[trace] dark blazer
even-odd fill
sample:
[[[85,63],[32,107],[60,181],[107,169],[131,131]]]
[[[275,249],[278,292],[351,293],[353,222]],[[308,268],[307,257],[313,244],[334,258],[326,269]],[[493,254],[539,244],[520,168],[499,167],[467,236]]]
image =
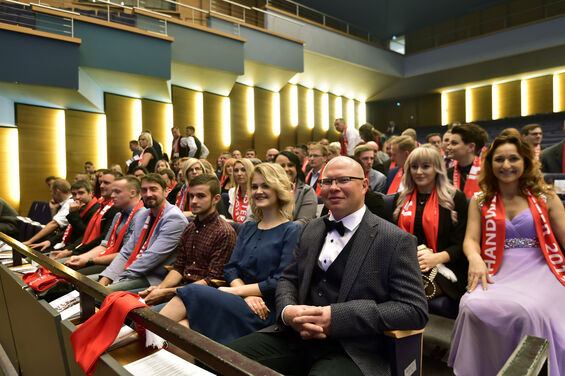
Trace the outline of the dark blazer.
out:
[[[437,281],[444,292],[452,299],[459,300],[466,291],[468,270],[468,261],[463,252],[462,246],[465,235],[467,221],[468,203],[466,198],[463,192],[457,190],[454,199],[455,208],[458,220],[457,224],[453,224],[451,220],[451,214],[449,210],[440,206],[439,211],[438,227],[437,244],[438,252],[444,251],[448,253],[451,261],[445,265],[453,271],[457,278],[457,282],[453,283],[446,278],[438,274]],[[397,199],[400,194],[396,194],[394,200],[394,208],[396,208]],[[394,223],[398,223],[398,219],[395,219]]]
[[[563,145],[565,140],[562,141],[543,150],[542,151],[540,156],[541,168],[544,173],[562,173],[563,149]]]
[[[316,193],[312,187],[299,180],[298,179],[294,193],[295,206],[293,213],[293,218],[294,222],[303,225],[307,223],[310,220],[316,217],[317,207],[318,203]]]
[[[352,239],[353,243],[342,279],[337,303],[331,304],[331,338],[337,340],[345,351],[366,375],[379,375],[390,374],[390,366],[384,343],[383,331],[394,329],[418,329],[424,327],[428,319],[427,306],[416,254],[416,241],[415,237],[401,230],[394,225],[366,211],[357,232]],[[291,329],[283,324],[280,318],[283,307],[292,304],[304,304],[307,298],[313,271],[326,234],[323,218],[318,218],[309,222],[305,227],[291,261],[279,279],[276,295],[278,323],[263,330],[267,332],[278,332]]]
[[[67,215],[67,219],[69,222],[69,224],[73,226],[71,234],[65,248],[68,249],[73,249],[77,247],[81,242],[83,238],[84,233],[88,224],[92,217],[99,208],[99,204],[95,203],[85,214],[81,219],[81,215],[80,211],[71,212]],[[51,243],[51,247],[62,241],[64,231],[59,231],[57,234],[48,239]]]
[[[382,193],[386,195],[391,184],[395,177],[397,172],[400,168],[401,167],[395,167],[390,169],[389,169],[385,186],[382,191]]]

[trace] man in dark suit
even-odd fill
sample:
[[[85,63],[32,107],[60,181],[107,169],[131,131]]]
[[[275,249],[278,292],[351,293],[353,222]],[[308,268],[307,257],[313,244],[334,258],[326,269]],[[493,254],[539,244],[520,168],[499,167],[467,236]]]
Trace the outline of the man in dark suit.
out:
[[[541,164],[541,168],[544,173],[560,173],[565,172],[565,164],[563,161],[563,155],[565,140],[544,149],[541,153],[540,160]],[[565,134],[565,121],[563,131]]]
[[[363,202],[368,183],[359,164],[350,158],[338,157],[328,162],[322,177],[322,199],[332,214],[311,221],[306,225],[291,261],[281,276],[277,285],[277,323],[263,330],[241,338],[230,344],[232,348],[255,360],[284,374],[365,375],[390,374],[390,366],[385,350],[383,332],[392,329],[420,329],[427,323],[427,307],[416,252],[416,238],[369,212]]]

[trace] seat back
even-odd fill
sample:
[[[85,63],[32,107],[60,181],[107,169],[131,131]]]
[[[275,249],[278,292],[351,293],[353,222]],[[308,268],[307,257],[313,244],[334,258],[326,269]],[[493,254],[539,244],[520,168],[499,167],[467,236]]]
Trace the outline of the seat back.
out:
[[[6,353],[16,372],[20,373],[16,349],[13,334],[11,322],[7,304],[4,293],[5,286],[1,282],[0,287],[0,344]],[[8,269],[4,265],[0,264],[0,268],[2,268],[2,273],[9,273]]]

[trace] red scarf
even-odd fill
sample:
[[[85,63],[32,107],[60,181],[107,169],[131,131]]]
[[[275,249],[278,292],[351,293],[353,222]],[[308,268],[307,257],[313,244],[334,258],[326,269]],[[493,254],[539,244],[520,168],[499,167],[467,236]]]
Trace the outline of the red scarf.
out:
[[[489,271],[489,274],[494,275],[498,270],[502,262],[505,240],[505,216],[504,207],[500,195],[497,193],[488,205],[486,203],[482,205],[481,210],[482,245],[481,250],[481,255]],[[528,204],[533,217],[536,230],[541,249],[551,270],[562,284],[565,285],[565,259],[551,228],[547,208],[545,201],[537,199],[528,189],[527,194]]]
[[[99,256],[116,253],[121,247],[123,239],[131,221],[138,210],[143,207],[143,202],[141,199],[135,206],[129,215],[124,225],[116,236],[117,229],[121,221],[122,213],[120,213],[111,231],[111,232],[106,249],[99,254]]]
[[[81,244],[87,244],[95,239],[100,236],[101,226],[101,221],[104,215],[114,204],[112,200],[107,200],[103,198],[97,199],[100,206],[97,212],[93,216],[89,222],[84,234]]]
[[[107,296],[98,312],[97,312],[71,334],[70,339],[74,350],[76,362],[80,365],[86,375],[92,375],[96,370],[98,358],[108,349],[117,336],[128,313],[135,308],[147,307],[147,305],[141,302],[138,295],[128,292],[118,291]]]
[[[189,186],[185,184],[184,183],[182,187],[177,194],[175,205],[184,212],[184,208],[187,196],[188,196]],[[190,204],[188,209],[189,211],[190,209]]]
[[[481,166],[481,159],[477,156],[475,156],[474,161],[466,180],[465,186],[463,190],[467,198],[472,197],[475,193],[480,191],[478,181],[478,177]],[[460,190],[460,186],[461,174],[457,161],[454,161],[453,165],[454,169],[453,174],[453,184],[456,188]]]
[[[395,167],[396,167],[396,165],[395,161],[391,161],[391,163],[389,167],[389,169],[391,169]]]
[[[174,181],[174,183],[166,188],[165,193],[165,194],[167,197],[169,193],[175,188],[178,183],[177,181]]]
[[[302,170],[305,174],[309,161],[308,158],[304,158],[302,165]]]
[[[69,224],[65,230],[64,235],[63,233],[62,243],[66,245],[72,233],[73,228],[71,224]],[[91,198],[91,200],[85,208],[81,211],[80,216],[83,219],[86,214],[98,201],[97,199]]]
[[[314,188],[315,188],[316,195],[319,196],[321,195],[321,188],[319,184],[318,183],[319,179],[323,176],[322,175],[325,168],[325,164],[324,163],[320,171],[320,173],[318,179]],[[310,182],[311,177],[313,173],[313,170],[310,170],[306,178],[306,181]]]
[[[180,151],[179,144],[181,138],[179,135],[179,137],[173,140],[172,149],[172,157],[177,157],[180,155]]]
[[[398,190],[400,186],[401,181],[403,174],[403,169],[399,168],[396,173],[396,174],[391,183],[387,192],[387,194],[395,194]]]
[[[432,193],[424,206],[424,210],[422,216],[422,224],[426,240],[428,246],[433,249],[434,253],[437,253],[437,240],[439,224],[439,207],[436,189],[435,187]],[[417,202],[417,189],[415,188],[411,194],[406,199],[399,216],[398,222],[398,226],[405,231],[411,234],[414,234],[414,227]]]
[[[158,223],[162,216],[167,203],[164,202],[153,224],[150,229],[148,229],[151,218],[153,214],[150,212],[145,221],[142,231],[134,249],[131,254],[124,268],[125,271],[134,261],[138,259],[147,248],[154,231]],[[145,237],[148,230],[149,230],[149,234]]]
[[[220,182],[220,186],[223,187],[225,182],[227,179],[227,175],[222,173],[221,179]]]
[[[340,140],[341,146],[341,155],[346,156],[348,155],[348,151],[347,149],[348,145],[348,141],[346,135],[347,130],[347,126],[345,126],[343,131],[342,136]]]
[[[247,215],[248,201],[248,197],[247,193],[244,197],[241,197],[241,188],[237,188],[235,200],[233,218],[236,222],[240,223],[244,223],[246,219]]]

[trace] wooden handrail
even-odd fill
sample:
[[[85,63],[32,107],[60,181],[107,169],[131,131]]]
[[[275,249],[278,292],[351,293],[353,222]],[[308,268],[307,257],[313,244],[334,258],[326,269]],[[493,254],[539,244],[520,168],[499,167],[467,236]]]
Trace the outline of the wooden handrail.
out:
[[[139,323],[156,334],[180,348],[215,370],[225,375],[255,375],[274,376],[280,374],[206,337],[171,320],[148,308],[133,309],[128,315],[129,318]],[[24,257],[32,260],[73,284],[81,292],[81,320],[94,312],[94,300],[103,301],[112,291],[89,278],[39,252],[34,250],[5,234],[0,232],[0,240],[11,246],[13,250]],[[83,316],[83,309],[90,312]]]

